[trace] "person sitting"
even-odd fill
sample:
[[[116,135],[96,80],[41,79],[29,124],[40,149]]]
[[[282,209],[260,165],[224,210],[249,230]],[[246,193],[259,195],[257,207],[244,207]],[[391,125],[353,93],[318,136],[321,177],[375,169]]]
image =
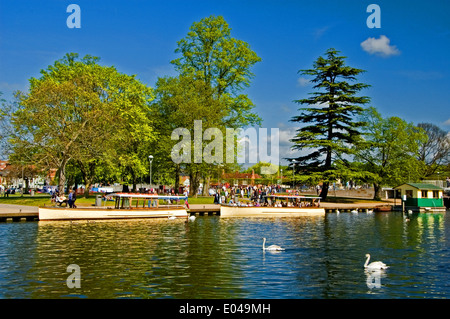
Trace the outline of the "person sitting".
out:
[[[65,203],[67,207],[68,200],[64,195],[63,193],[61,196],[56,196],[55,199],[55,203],[60,205],[58,206],[60,206],[64,203]]]

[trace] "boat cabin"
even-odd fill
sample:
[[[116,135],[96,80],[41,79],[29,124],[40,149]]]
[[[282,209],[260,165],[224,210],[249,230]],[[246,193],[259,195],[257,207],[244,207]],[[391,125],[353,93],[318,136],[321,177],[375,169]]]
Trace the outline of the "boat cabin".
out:
[[[162,196],[154,194],[127,193],[116,193],[109,195],[115,198],[115,209],[127,209],[150,208],[158,208],[162,207],[167,208],[168,206],[173,207],[183,207],[184,205],[179,204],[181,200],[187,201],[187,196]],[[159,203],[161,199],[164,203]]]

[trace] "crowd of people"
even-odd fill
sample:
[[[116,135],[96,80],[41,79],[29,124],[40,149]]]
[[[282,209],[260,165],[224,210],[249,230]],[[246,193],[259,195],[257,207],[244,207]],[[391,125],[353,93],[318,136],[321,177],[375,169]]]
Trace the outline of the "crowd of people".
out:
[[[260,207],[300,207],[319,206],[321,201],[303,201],[299,198],[294,199],[291,201],[276,201],[268,195],[275,195],[282,192],[281,185],[249,185],[247,186],[233,186],[228,188],[224,186],[214,188],[209,193],[214,195],[214,204],[227,204],[235,206]],[[299,195],[298,191],[296,191],[291,195]]]

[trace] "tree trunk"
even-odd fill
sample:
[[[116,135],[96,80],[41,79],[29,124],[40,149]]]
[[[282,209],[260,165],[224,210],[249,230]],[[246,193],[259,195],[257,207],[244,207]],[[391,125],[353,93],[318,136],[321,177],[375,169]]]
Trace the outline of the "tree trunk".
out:
[[[209,176],[205,178],[204,177],[203,181],[202,196],[207,196],[209,195],[210,181],[211,177]]]
[[[180,183],[179,184],[180,169],[180,165],[177,164],[175,168],[175,184],[174,182],[175,193],[179,193]]]
[[[192,197],[193,196],[197,197],[197,194],[199,186],[199,180],[198,175],[200,174],[196,171],[192,170],[192,168],[191,167],[190,174],[190,188],[189,193]]]
[[[381,200],[382,193],[382,189],[380,185],[377,183],[373,183],[374,189],[374,195],[373,199],[376,200]]]
[[[61,163],[59,168],[58,177],[58,188],[59,194],[64,194],[65,183],[66,181],[65,168],[67,163],[67,159],[64,158]]]
[[[85,184],[84,197],[87,198],[89,197],[90,189],[90,188],[92,184],[92,180],[88,179],[85,178],[84,181],[85,179]]]
[[[321,191],[320,196],[322,201],[326,200],[327,196],[328,196],[329,182],[323,182],[322,190]]]
[[[89,193],[91,185],[94,180],[96,163],[97,162],[93,161],[90,162],[85,165],[82,161],[78,161],[78,166],[80,170],[83,177],[84,183],[85,184],[84,197],[87,198],[89,197]]]

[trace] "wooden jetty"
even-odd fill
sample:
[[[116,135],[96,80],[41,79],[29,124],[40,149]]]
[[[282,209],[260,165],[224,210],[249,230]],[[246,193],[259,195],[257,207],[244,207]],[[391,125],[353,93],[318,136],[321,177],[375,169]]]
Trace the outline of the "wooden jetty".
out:
[[[5,212],[0,212],[0,222],[7,222],[8,220],[12,220],[13,222],[28,221],[37,221],[39,216],[38,212],[24,211],[26,212],[17,212],[19,213],[13,212],[9,213]]]
[[[5,222],[9,220],[16,222],[23,221],[21,220],[30,221],[38,220],[38,208],[33,206],[17,205],[4,204],[0,204],[0,222]]]
[[[36,221],[39,219],[38,208],[31,206],[9,205],[4,205],[0,204],[0,222],[5,222],[9,220],[14,222],[27,221]],[[377,205],[363,204],[348,204],[326,203],[321,203],[321,207],[325,209],[326,213],[335,213],[337,209],[341,212],[350,212],[357,208],[360,213],[364,213],[368,210],[372,210],[376,212],[384,211],[387,212],[395,210],[392,205],[378,203]],[[220,216],[220,205],[212,204],[189,204],[188,215],[207,216]]]
[[[189,205],[188,214],[193,215],[206,216],[204,215],[211,216],[215,215],[219,216],[220,214],[220,205],[212,204],[204,204],[206,205],[200,204],[192,204],[194,205]]]

